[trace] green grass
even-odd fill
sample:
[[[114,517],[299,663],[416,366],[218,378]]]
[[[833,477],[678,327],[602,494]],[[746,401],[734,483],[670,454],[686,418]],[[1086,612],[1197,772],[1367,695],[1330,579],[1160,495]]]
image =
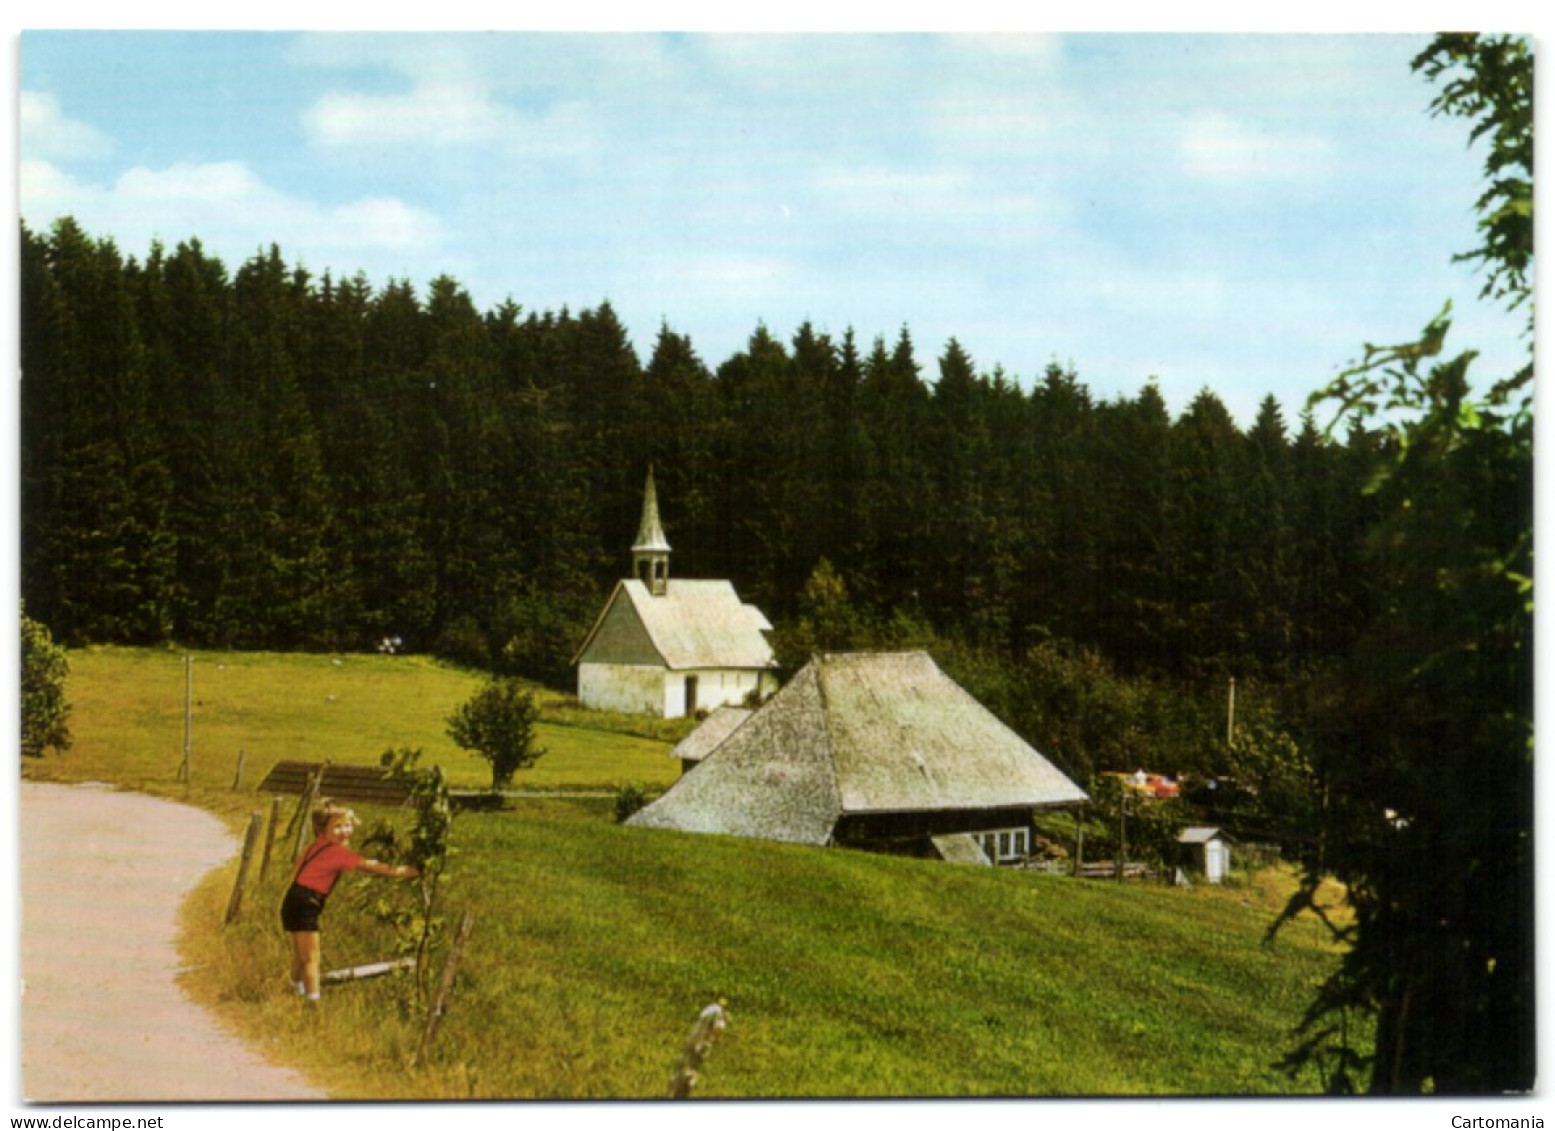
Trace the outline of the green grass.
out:
[[[207,994],[225,998],[237,1024],[256,1034],[291,1033],[292,1055],[345,1096],[387,1098],[641,1097],[662,1094],[690,1023],[708,1002],[724,999],[733,1020],[705,1066],[699,1094],[710,1097],[1259,1094],[1316,1090],[1316,1079],[1290,1080],[1275,1068],[1294,1022],[1335,959],[1314,922],[1298,922],[1265,946],[1270,910],[1234,890],[1185,892],[616,826],[596,807],[553,800],[518,813],[463,815],[456,825],[457,867],[446,894],[449,922],[468,907],[478,915],[456,997],[442,1024],[432,1064],[418,1072],[405,1070],[417,1030],[398,1016],[399,987],[389,980],[331,989],[320,1021],[306,1028],[280,982],[286,946],[271,922],[279,886],[257,902],[261,910],[224,938],[206,929],[197,963]],[[327,966],[356,965],[393,954],[394,937],[373,915],[374,904],[403,895],[386,881],[352,878],[330,906],[325,938]],[[229,869],[207,891],[201,918],[217,920],[232,878]]]
[[[446,717],[482,684],[482,675],[422,657],[193,652],[191,783],[193,792],[231,790],[240,751],[245,752],[244,784],[254,788],[277,761],[289,759],[375,764],[386,748],[421,747],[424,765],[441,765],[455,787],[477,789],[490,786],[490,764],[455,745],[446,733]],[[185,681],[183,651],[95,647],[70,652],[73,748],[29,766],[33,775],[64,780],[109,780],[157,792],[170,792],[183,757]],[[575,725],[589,716],[553,692],[535,688],[543,712],[536,740],[548,753],[514,778],[514,789],[609,791],[630,780],[661,791],[679,775],[667,741],[629,732],[684,734],[688,725],[599,714],[600,730]]]
[[[340,1098],[640,1097],[662,1095],[695,1014],[713,999],[726,1000],[732,1022],[706,1062],[697,1094],[710,1097],[1259,1094],[1317,1090],[1316,1078],[1291,1080],[1274,1068],[1303,1009],[1338,957],[1315,921],[1296,921],[1268,946],[1263,937],[1290,879],[1270,872],[1235,887],[1179,891],[616,826],[608,798],[537,797],[506,813],[460,815],[444,909],[451,924],[468,907],[478,921],[429,1065],[409,1068],[419,1030],[406,1005],[407,979],[388,979],[328,989],[324,1010],[308,1015],[284,986],[287,942],[274,920],[285,869],[251,892],[240,924],[219,929],[236,862],[210,875],[186,907],[186,987],[262,1048],[301,1068]],[[442,714],[478,683],[475,676],[414,659],[229,656],[226,671],[247,689],[249,729],[311,749],[431,744]],[[79,654],[71,686],[80,748],[48,766],[77,761],[108,781],[176,769],[180,732],[167,752],[147,738],[112,742],[118,724],[138,733],[144,723],[95,717],[102,706],[162,697],[170,674],[179,720],[182,672],[177,656],[110,650]],[[389,958],[397,941],[375,910],[410,893],[391,881],[349,877],[331,902],[324,929],[327,968]],[[635,770],[634,738],[571,727],[613,772]],[[377,732],[358,743],[334,709],[359,697]],[[196,801],[233,811],[229,767],[192,794]],[[288,721],[260,725],[265,709]]]

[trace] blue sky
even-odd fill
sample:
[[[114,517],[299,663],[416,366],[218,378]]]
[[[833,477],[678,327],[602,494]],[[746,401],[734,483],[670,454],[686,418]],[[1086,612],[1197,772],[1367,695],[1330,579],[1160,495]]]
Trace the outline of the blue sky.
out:
[[[483,310],[509,297],[529,311],[612,303],[645,358],[662,322],[687,335],[713,366],[743,346],[759,322],[786,340],[804,319],[837,336],[851,326],[864,345],[910,327],[927,378],[953,335],[979,364],[1030,382],[1053,360],[1073,368],[1099,398],[1133,394],[1153,377],[1176,412],[1209,386],[1245,424],[1273,392],[1293,422],[1306,396],[1369,342],[1407,341],[1451,298],[1458,316],[1451,344],[1482,350],[1484,371],[1504,372],[1521,358],[1521,320],[1478,302],[1479,280],[1451,255],[1472,246],[1481,161],[1461,122],[1428,117],[1432,87],[1408,69],[1424,35],[443,34],[24,32],[19,55],[20,213],[37,230],[67,212],[132,255],[195,236],[232,268],[271,242],[310,270],[425,283],[445,272],[462,282]]]

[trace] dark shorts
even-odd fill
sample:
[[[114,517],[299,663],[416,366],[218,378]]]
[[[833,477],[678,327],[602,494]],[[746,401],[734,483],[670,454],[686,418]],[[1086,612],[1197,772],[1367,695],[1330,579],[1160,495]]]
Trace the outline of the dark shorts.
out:
[[[320,930],[319,919],[326,901],[326,895],[293,882],[284,898],[281,907],[281,923],[287,932],[307,931],[316,932]]]

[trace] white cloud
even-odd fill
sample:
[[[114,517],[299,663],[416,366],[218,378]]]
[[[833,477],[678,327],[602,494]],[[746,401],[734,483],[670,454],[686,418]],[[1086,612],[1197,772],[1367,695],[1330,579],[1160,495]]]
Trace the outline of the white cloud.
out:
[[[272,209],[278,196],[266,188],[241,162],[198,164],[178,162],[159,172],[139,166],[122,173],[113,193],[124,206],[137,211],[163,210],[171,207],[192,208],[206,214],[230,209],[234,203],[267,212]]]
[[[1194,177],[1211,180],[1240,181],[1273,179],[1286,180],[1326,176],[1333,161],[1333,147],[1326,139],[1313,135],[1281,134],[1271,129],[1248,125],[1221,111],[1200,111],[1190,116],[1180,135],[1180,153],[1185,171]]]
[[[441,224],[432,216],[395,199],[383,198],[364,199],[320,212],[320,219],[330,228],[328,233],[319,232],[320,240],[347,250],[360,246],[402,250],[416,250],[436,246],[443,242]]]
[[[440,82],[420,85],[408,94],[381,96],[346,93],[325,94],[304,115],[303,124],[310,142],[321,146],[403,144],[434,144],[490,141],[514,127],[513,115],[491,101],[486,92],[467,84]]]
[[[52,161],[94,160],[106,157],[114,150],[111,140],[87,123],[67,117],[55,96],[47,93],[21,91],[18,100],[20,151],[25,158]]]
[[[170,243],[194,236],[232,265],[271,243],[279,243],[289,257],[316,264],[335,263],[353,270],[374,253],[435,252],[447,242],[444,227],[435,216],[393,198],[367,197],[333,206],[292,196],[265,183],[241,162],[177,163],[162,169],[132,168],[109,185],[93,184],[73,177],[45,161],[24,161],[21,166],[19,207],[27,222],[41,231],[59,217],[72,214],[88,232],[114,238],[126,252],[135,253],[157,238]]]
[[[416,150],[429,146],[482,147],[489,154],[507,154],[529,159],[581,160],[601,153],[602,126],[585,103],[576,99],[553,104],[533,112],[519,112],[497,101],[488,89],[471,82],[438,81],[421,83],[405,94],[380,95],[340,92],[325,94],[303,114],[303,127],[310,144],[323,149],[365,147],[381,151],[389,147]]]
[[[78,219],[95,211],[104,193],[99,190],[84,186],[46,160],[24,159],[19,162],[19,205],[23,218],[40,229],[54,219],[67,215],[76,215]]]

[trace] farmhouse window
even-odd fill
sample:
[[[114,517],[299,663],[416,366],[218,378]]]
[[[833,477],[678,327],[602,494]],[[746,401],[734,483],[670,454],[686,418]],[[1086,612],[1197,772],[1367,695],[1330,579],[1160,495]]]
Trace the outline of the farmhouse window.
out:
[[[1011,862],[1023,859],[1029,853],[1029,831],[1025,827],[1001,830],[992,830],[978,835],[977,838],[986,855],[995,863]]]

